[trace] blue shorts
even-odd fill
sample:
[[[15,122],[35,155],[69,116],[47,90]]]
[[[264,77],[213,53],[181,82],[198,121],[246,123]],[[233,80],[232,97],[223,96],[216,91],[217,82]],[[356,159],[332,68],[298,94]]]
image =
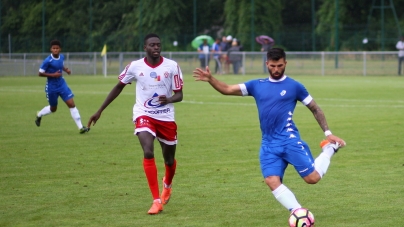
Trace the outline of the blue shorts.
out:
[[[45,87],[45,91],[48,102],[50,106],[57,106],[58,104],[58,97],[60,96],[64,102],[74,97],[74,95],[70,89],[67,85],[65,85],[56,89],[52,89],[50,86],[46,85]]]
[[[296,140],[296,142],[277,147],[272,147],[261,145],[259,159],[260,157],[260,164],[263,177],[265,178],[269,176],[278,176],[282,179],[287,166],[289,164],[293,165],[296,170],[302,178],[310,174],[314,171],[314,160],[307,144],[303,141]]]

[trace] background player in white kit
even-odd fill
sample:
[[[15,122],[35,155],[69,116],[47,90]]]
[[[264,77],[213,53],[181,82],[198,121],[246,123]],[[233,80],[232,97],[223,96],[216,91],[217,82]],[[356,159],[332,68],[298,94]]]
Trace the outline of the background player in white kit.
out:
[[[177,127],[174,117],[174,107],[173,103],[182,101],[183,97],[182,89],[183,85],[182,73],[178,65],[175,61],[160,56],[161,48],[161,44],[159,36],[155,34],[147,34],[144,39],[144,49],[147,56],[139,60],[132,61],[118,77],[119,81],[109,94],[97,112],[88,120],[88,127],[95,124],[100,117],[102,112],[121,92],[126,85],[136,81],[136,102],[133,108],[133,121],[135,125],[135,133],[138,137],[144,153],[143,165],[146,176],[153,199],[153,203],[148,212],[150,214],[159,214],[163,209],[163,204],[167,204],[171,195],[171,186],[176,168],[175,154],[177,141]],[[159,193],[158,176],[154,156],[154,139],[157,138],[161,146],[165,164],[165,175],[163,179],[163,188],[161,197]]]
[[[273,48],[268,50],[267,55],[267,65],[269,73],[269,78],[256,79],[240,84],[229,85],[213,77],[208,67],[205,70],[197,68],[194,72],[194,76],[197,81],[206,81],[216,90],[225,95],[248,96],[254,97],[258,109],[260,125],[262,136],[260,152],[260,163],[262,174],[277,201],[290,211],[294,210],[301,207],[294,194],[283,183],[283,177],[288,164],[293,165],[296,170],[306,183],[313,184],[319,182],[326,172],[330,164],[330,159],[339,148],[345,146],[345,141],[330,132],[324,113],[311,96],[303,85],[284,74],[286,66],[286,55],[283,49],[279,48]],[[302,102],[313,114],[319,125],[324,132],[327,139],[321,142],[322,153],[315,159],[312,156],[310,149],[306,143],[300,138],[300,134],[292,119],[297,101]]]

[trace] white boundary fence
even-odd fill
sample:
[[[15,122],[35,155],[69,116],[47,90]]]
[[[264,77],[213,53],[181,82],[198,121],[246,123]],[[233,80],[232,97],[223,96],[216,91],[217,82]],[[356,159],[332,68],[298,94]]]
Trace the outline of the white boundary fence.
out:
[[[286,74],[291,75],[316,75],[320,76],[335,75],[360,75],[364,76],[371,75],[398,75],[398,61],[397,52],[393,51],[386,52],[287,52],[287,65]],[[65,56],[65,66],[71,69],[73,75],[94,75],[117,76],[130,61],[136,60],[145,56],[145,52],[108,52],[107,57],[106,66],[99,52],[75,53],[68,53],[63,53]],[[43,60],[50,53],[24,53],[22,54],[0,54],[0,76],[37,76],[39,68]],[[238,52],[242,57],[242,66],[239,72],[240,74],[253,75],[265,74],[263,66],[263,52]],[[178,62],[184,74],[189,75],[195,68],[200,67],[199,53],[195,52],[162,52],[162,56],[172,59]],[[232,65],[227,69],[224,63],[222,68],[225,74],[233,74]],[[210,56],[209,66],[212,72],[215,68],[215,60]]]

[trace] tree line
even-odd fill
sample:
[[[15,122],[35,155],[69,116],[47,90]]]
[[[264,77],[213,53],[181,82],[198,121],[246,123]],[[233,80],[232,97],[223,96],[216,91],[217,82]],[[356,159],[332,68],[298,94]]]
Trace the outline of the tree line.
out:
[[[275,44],[290,51],[379,50],[394,50],[395,44],[401,35],[404,19],[400,12],[404,12],[404,0],[378,0],[360,1],[338,0],[171,0],[36,0],[0,0],[0,53],[17,52],[48,52],[51,39],[58,39],[62,41],[64,51],[76,52],[100,51],[106,43],[109,51],[143,51],[143,37],[148,33],[158,33],[162,39],[164,51],[188,51],[193,50],[190,44],[194,37],[205,34],[214,38],[231,35],[239,40],[246,51],[259,51],[260,47],[253,39],[259,35],[268,35],[275,39]],[[179,45],[172,45],[175,40]],[[368,42],[362,42],[366,37]]]

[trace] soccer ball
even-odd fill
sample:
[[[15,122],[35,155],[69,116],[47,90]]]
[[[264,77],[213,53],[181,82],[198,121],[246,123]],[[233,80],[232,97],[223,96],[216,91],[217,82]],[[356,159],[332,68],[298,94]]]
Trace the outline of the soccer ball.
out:
[[[292,227],[313,227],[315,223],[314,214],[313,216],[312,212],[305,208],[298,208],[292,212],[289,218],[289,226]]]

